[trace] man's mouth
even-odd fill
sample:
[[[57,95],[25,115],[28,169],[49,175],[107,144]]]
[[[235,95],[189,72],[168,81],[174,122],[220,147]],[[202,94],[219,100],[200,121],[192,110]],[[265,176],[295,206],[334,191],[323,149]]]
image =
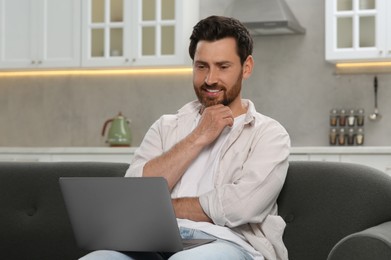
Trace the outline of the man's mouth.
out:
[[[220,88],[216,89],[205,88],[203,89],[205,92],[204,91],[205,95],[205,96],[209,98],[214,98],[212,99],[219,97],[223,90],[223,89]]]
[[[221,89],[205,89],[207,92],[212,93],[216,93],[221,91]]]

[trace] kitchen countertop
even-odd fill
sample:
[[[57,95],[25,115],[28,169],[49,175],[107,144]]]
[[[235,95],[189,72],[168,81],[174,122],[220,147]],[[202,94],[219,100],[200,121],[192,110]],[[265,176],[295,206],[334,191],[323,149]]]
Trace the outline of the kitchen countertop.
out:
[[[126,154],[133,153],[138,147],[0,147],[0,153],[3,154]]]
[[[133,154],[138,147],[0,147],[0,154]],[[345,147],[337,146],[305,146],[301,147],[291,147],[291,154],[391,154],[391,146],[343,146]]]
[[[304,146],[302,147],[291,147],[291,154],[326,154],[391,154],[391,146]]]

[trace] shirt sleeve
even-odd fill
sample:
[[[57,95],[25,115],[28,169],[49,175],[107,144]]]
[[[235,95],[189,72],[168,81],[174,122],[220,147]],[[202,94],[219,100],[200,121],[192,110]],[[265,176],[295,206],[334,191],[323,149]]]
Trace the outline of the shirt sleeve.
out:
[[[229,169],[221,174],[227,174],[233,176],[231,180],[222,184],[217,185],[214,190],[204,194],[199,197],[201,205],[206,214],[212,219],[215,224],[223,226],[234,227],[249,223],[262,223],[269,214],[277,214],[277,206],[276,202],[285,180],[288,167],[288,159],[290,147],[290,141],[289,136],[283,128],[279,124],[275,124],[265,130],[258,130],[257,134],[253,136],[249,147],[244,146],[243,152],[247,154],[244,160],[236,163],[242,163],[241,167],[235,167],[239,173],[231,173]],[[238,160],[237,156],[230,158],[223,158],[223,160]]]
[[[126,172],[125,177],[141,177],[143,174],[143,169],[145,164],[150,160],[162,154],[163,153],[162,142],[160,133],[161,131],[160,127],[161,119],[160,119],[154,123],[147,132],[140,146],[136,151],[132,161],[129,167]]]

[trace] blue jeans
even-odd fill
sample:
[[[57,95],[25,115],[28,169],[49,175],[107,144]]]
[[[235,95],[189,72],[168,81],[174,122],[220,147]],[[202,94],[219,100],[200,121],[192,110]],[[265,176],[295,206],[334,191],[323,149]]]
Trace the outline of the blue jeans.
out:
[[[231,242],[219,239],[216,239],[216,241],[190,249],[178,252],[174,254],[170,254],[147,252],[121,252],[106,250],[95,251],[79,259],[82,260],[146,260],[144,259],[153,260],[161,260],[165,259],[174,260],[202,260],[206,259],[237,260],[250,260],[253,258],[243,248]],[[185,228],[180,228],[180,231],[182,238],[189,239],[201,239],[216,238],[201,231]]]

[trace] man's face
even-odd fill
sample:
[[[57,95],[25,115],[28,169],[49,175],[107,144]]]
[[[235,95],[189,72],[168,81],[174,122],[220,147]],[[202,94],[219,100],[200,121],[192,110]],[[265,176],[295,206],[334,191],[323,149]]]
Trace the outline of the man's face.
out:
[[[193,83],[194,89],[199,101],[206,107],[218,104],[221,104],[229,106],[235,101],[240,101],[240,96],[243,74],[243,68],[236,50],[236,42],[234,38],[225,38],[223,39],[211,42],[207,41],[199,41],[195,53],[193,67]]]

